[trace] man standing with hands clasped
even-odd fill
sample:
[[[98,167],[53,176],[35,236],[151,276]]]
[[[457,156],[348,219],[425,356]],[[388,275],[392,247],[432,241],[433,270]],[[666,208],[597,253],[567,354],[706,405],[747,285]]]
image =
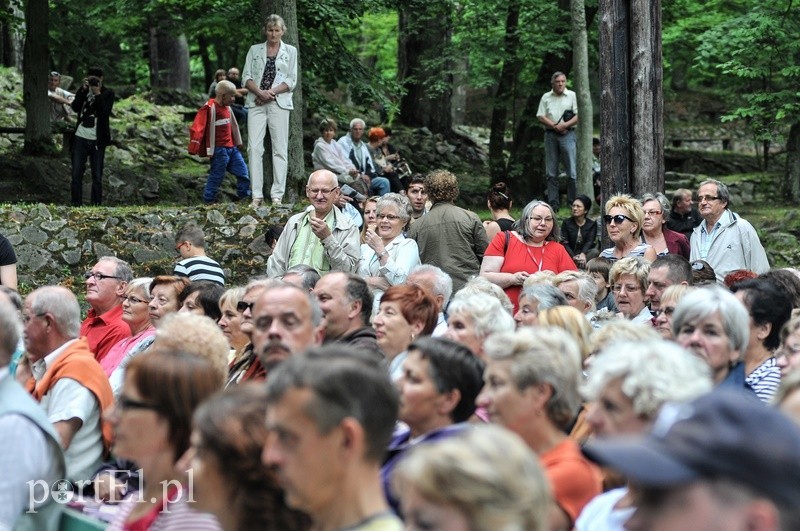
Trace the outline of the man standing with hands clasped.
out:
[[[571,205],[576,196],[576,145],[575,126],[578,121],[578,110],[576,94],[572,91],[566,88],[567,79],[564,73],[556,71],[551,78],[552,90],[542,96],[537,113],[537,118],[545,127],[545,148],[547,191],[547,201],[557,212],[560,202],[558,180],[559,161],[563,163],[568,177],[567,186],[568,201]]]
[[[102,201],[102,176],[105,147],[111,143],[109,120],[114,101],[114,92],[103,85],[103,70],[92,66],[70,105],[77,114],[77,122],[72,151],[72,167],[71,198],[73,206],[82,206],[82,181],[87,158],[89,159],[92,178],[91,205],[100,205]]]

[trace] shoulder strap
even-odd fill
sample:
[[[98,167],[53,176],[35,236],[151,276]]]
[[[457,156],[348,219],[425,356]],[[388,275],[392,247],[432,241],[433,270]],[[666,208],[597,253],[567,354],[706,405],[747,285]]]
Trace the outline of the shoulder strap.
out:
[[[504,250],[504,256],[506,253],[508,248],[510,237],[510,233],[507,229],[506,231],[503,231],[505,235]]]

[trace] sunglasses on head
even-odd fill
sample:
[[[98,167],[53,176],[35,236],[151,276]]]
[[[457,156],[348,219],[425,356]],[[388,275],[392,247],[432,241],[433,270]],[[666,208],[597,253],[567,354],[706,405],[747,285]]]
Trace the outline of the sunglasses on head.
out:
[[[605,224],[609,224],[613,221],[616,224],[620,224],[627,220],[633,222],[634,220],[627,216],[620,214],[616,215],[606,215],[603,217]]]

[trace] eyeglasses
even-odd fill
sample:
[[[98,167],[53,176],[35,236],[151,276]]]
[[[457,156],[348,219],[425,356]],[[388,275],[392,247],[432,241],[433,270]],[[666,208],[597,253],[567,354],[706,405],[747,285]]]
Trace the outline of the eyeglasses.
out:
[[[640,286],[628,285],[615,285],[611,288],[614,293],[619,293],[623,291],[630,293],[636,292],[641,290]]]
[[[613,222],[618,225],[623,223],[625,220],[633,222],[634,220],[627,216],[620,214],[617,215],[606,215],[603,217],[605,224],[611,224],[613,220]]]
[[[188,243],[189,242],[184,241],[175,245],[175,250],[179,252],[182,247]]]
[[[237,302],[236,308],[239,313],[245,313],[243,312],[249,309],[252,312],[253,307],[255,303],[255,302],[241,301]]]
[[[122,411],[135,409],[150,410],[157,411],[161,409],[157,405],[130,399],[122,395],[117,398],[116,403],[116,407],[118,411]]]
[[[654,210],[646,210],[645,212],[644,210],[644,214],[648,216],[652,216],[661,215],[662,213],[662,211]]]
[[[534,216],[527,218],[531,221],[536,225],[540,224],[544,221],[547,225],[554,222],[554,218],[552,217],[548,217]]]
[[[378,220],[383,219],[385,219],[389,221],[394,221],[401,218],[399,217],[401,216],[390,214],[380,214],[376,216]]]
[[[338,186],[333,188],[328,189],[322,188],[317,188],[313,189],[309,188],[307,190],[308,195],[312,196],[316,196],[317,194],[321,193],[326,196],[337,190],[338,190]]]
[[[668,307],[662,307],[659,311],[655,312],[652,313],[654,313],[654,317],[657,317],[663,315],[667,317],[671,317],[676,309],[674,307],[670,307],[666,306]]]
[[[698,197],[698,202],[710,202],[721,199],[720,198],[719,196],[703,195],[702,195]]]
[[[120,279],[120,277],[111,275],[107,275],[100,273],[89,271],[84,274],[84,279],[88,280],[93,277],[97,282],[101,281],[105,279]]]
[[[134,296],[123,296],[122,298],[122,302],[126,301],[131,304],[147,303],[149,301],[138,298]]]
[[[43,317],[46,315],[46,311],[45,313],[39,313],[31,315],[29,314],[24,314],[23,312],[22,319],[23,324],[28,324],[33,318],[34,317]]]

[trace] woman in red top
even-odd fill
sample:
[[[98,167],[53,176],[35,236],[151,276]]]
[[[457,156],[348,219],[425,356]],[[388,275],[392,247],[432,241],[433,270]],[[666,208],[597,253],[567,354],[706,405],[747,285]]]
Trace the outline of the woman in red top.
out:
[[[577,270],[576,266],[566,250],[559,242],[559,230],[552,207],[543,201],[535,200],[525,206],[519,219],[514,225],[514,230],[499,233],[493,238],[485,252],[481,268],[480,274],[493,283],[503,288],[514,304],[514,313],[517,309],[519,293],[525,280],[531,273],[546,270],[558,273],[567,270]]]

